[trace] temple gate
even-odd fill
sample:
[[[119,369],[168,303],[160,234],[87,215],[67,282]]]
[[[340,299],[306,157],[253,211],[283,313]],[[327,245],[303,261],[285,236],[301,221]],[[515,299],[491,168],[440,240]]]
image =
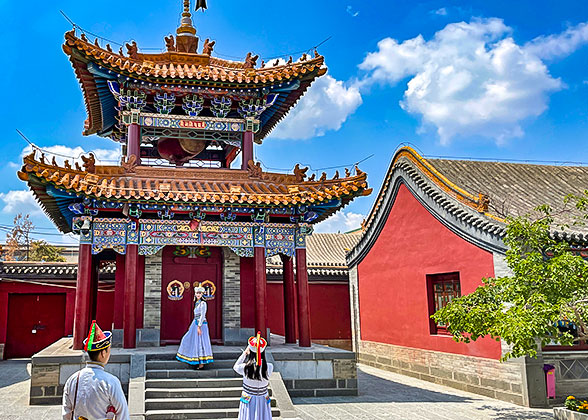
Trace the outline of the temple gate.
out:
[[[326,175],[306,177],[307,169],[296,164],[291,174],[265,172],[254,158],[254,143],[260,145],[276,124],[285,116],[315,79],[327,73],[323,57],[316,51],[285,63],[258,63],[258,56],[248,52],[242,62],[228,61],[213,56],[215,41],[205,40],[201,50],[187,0],[182,2],[181,23],[174,36],[165,37],[166,53],[142,53],[134,41],[126,45],[126,54],[97,39],[90,40],[78,26],[65,34],[64,51],[69,58],[82,89],[88,114],[83,135],[99,134],[121,144],[123,157],[119,165],[100,165],[93,153],[61,164],[38,148],[25,158],[18,177],[27,183],[47,214],[61,231],[78,233],[80,240],[73,341],[75,349],[80,349],[96,307],[97,268],[100,261],[113,261],[116,265],[114,329],[122,329],[124,348],[135,348],[137,332],[148,324],[159,332],[161,344],[176,343],[189,324],[194,285],[203,284],[210,299],[211,338],[219,344],[227,340],[226,313],[239,317],[236,328],[254,328],[266,336],[266,258],[278,254],[283,260],[286,341],[309,347],[311,342],[306,254],[306,236],[312,233],[312,225],[323,220],[356,197],[369,194],[365,173],[356,168],[328,179]],[[236,305],[246,297],[254,308],[253,319],[248,319]],[[161,318],[145,319],[155,309]],[[237,268],[229,268],[229,258]]]

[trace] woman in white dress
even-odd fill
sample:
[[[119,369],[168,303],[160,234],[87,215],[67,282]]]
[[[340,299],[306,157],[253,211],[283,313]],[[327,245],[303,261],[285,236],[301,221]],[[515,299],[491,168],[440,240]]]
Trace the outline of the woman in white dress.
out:
[[[268,392],[269,378],[273,370],[273,365],[266,362],[265,351],[267,345],[267,341],[261,337],[259,331],[257,336],[249,338],[247,347],[236,362],[233,368],[239,374],[243,376],[243,387],[240,403],[238,420],[268,420],[272,419],[271,408],[271,400]]]
[[[214,361],[213,357],[208,325],[206,318],[207,305],[203,297],[205,289],[199,286],[195,290],[195,297],[194,318],[187,332],[182,339],[176,357],[177,360],[193,365],[197,365],[198,369],[204,368],[204,364],[208,364]]]

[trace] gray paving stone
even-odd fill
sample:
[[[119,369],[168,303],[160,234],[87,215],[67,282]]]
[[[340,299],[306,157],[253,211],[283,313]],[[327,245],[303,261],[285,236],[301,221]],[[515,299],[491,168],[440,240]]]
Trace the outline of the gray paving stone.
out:
[[[301,419],[306,420],[321,420],[344,419],[362,420],[375,419],[398,420],[543,420],[552,419],[552,410],[528,409],[504,402],[487,398],[477,395],[366,366],[361,365],[358,374],[359,396],[351,397],[294,398],[293,401]],[[17,360],[0,361],[0,417],[4,420],[28,420],[32,419],[51,420],[60,418],[61,406],[29,406],[30,366],[28,359]]]
[[[30,370],[30,359],[15,360],[0,361],[0,418],[12,420],[37,419],[45,420],[61,418],[61,406],[29,406]]]
[[[547,420],[553,418],[552,410],[530,409],[432,383],[363,365],[359,365],[358,374],[359,395],[355,397],[292,398],[299,415],[303,420],[313,420],[339,418],[358,420],[369,419],[404,420],[532,420]]]

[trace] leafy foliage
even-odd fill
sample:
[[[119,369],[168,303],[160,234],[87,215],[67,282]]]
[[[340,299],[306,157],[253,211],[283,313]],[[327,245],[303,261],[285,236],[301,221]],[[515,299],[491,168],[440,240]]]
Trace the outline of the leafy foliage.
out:
[[[554,239],[554,227],[565,231],[570,226],[555,226],[551,208],[547,206],[537,207],[534,219],[530,215],[509,219],[505,241],[507,246],[506,261],[513,274],[509,277],[483,278],[483,284],[472,293],[455,299],[432,316],[435,321],[446,324],[455,341],[468,343],[484,336],[489,336],[497,340],[501,339],[511,347],[504,355],[503,360],[524,355],[537,356],[538,347],[555,342],[564,345],[571,345],[575,342],[588,339],[588,262],[574,252],[572,244]],[[581,197],[570,197],[566,201],[573,201],[586,219],[588,212],[588,191]],[[577,325],[577,336],[557,328],[557,321],[568,320]]]
[[[66,260],[61,254],[62,248],[49,244],[43,240],[35,240],[31,242],[31,248],[29,256],[29,260],[32,261],[57,262],[65,262]]]

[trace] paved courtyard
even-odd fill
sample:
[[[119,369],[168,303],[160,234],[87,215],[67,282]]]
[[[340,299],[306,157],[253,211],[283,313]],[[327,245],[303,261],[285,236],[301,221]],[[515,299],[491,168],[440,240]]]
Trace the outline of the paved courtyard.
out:
[[[360,393],[359,397],[298,398],[292,399],[301,418],[305,420],[342,419],[432,420],[542,420],[553,419],[553,410],[528,409],[507,403],[405,376],[366,366],[361,365],[358,374]]]
[[[305,420],[342,419],[445,420],[545,420],[554,418],[551,410],[533,410],[467,393],[396,374],[361,365],[359,373],[360,397],[336,397],[312,399],[301,398],[293,399],[301,418]],[[28,406],[30,369],[29,359],[0,361],[0,419],[5,420],[55,420],[60,418],[60,406]]]
[[[56,406],[28,406],[29,394],[30,364],[30,359],[23,359],[17,360],[0,361],[0,418],[7,420],[30,420],[56,420],[61,418],[61,408]]]

